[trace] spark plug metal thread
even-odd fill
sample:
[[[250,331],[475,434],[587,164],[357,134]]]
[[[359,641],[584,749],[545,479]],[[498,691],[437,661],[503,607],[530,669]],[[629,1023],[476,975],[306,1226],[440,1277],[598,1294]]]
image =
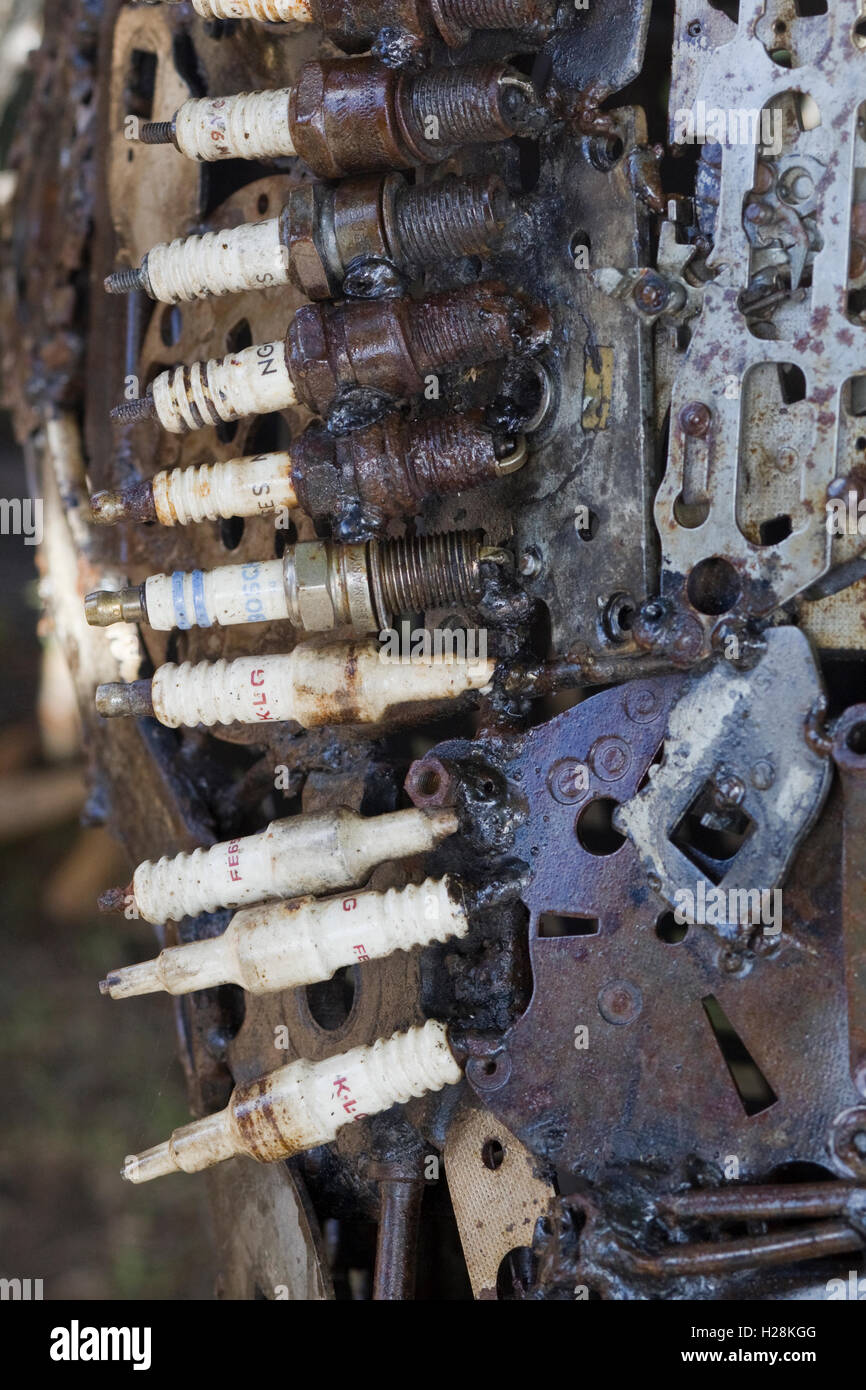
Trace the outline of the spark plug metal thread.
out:
[[[366,818],[344,808],[336,812],[297,815],[272,822],[264,831],[187,853],[139,864],[127,889],[113,889],[99,899],[100,910],[125,910],[154,924],[275,899],[297,898],[305,894],[340,890],[363,881],[376,865],[429,851],[458,829],[454,811],[403,810]]]
[[[195,727],[201,725],[290,721],[308,729],[328,724],[377,724],[411,708],[415,704],[428,705],[453,701],[468,691],[484,689],[492,679],[495,661],[480,650],[464,655],[454,651],[415,654],[410,665],[389,658],[375,642],[330,643],[326,646],[299,644],[290,653],[177,665],[168,662],[157,669],[152,680],[100,685],[96,692],[96,709],[104,717],[152,715],[166,727]]]
[[[538,102],[530,81],[505,63],[480,63],[419,73],[396,72],[370,56],[354,59],[314,60],[303,64],[294,87],[215,98],[193,98],[182,104],[170,121],[140,123],[139,139],[146,143],[171,143],[188,158],[204,161],[235,157],[264,158],[298,155],[318,177],[333,179],[366,172],[409,167],[417,163],[435,163],[447,157],[457,143],[482,143],[507,139],[538,119]]]
[[[237,912],[222,935],[164,949],[156,958],[110,972],[100,984],[100,991],[116,1000],[162,990],[176,996],[233,982],[254,995],[296,988],[329,979],[342,967],[468,934],[469,924],[459,885],[452,879],[427,879],[421,884],[379,892],[366,891],[326,900],[262,904]]]
[[[125,1161],[122,1177],[137,1184],[174,1171],[195,1172],[237,1155],[246,1155],[264,1163],[276,1161],[308,1148],[331,1142],[341,1126],[461,1080],[463,1074],[451,1050],[445,1025],[432,1019],[423,1025],[319,1062],[296,1061],[253,1081],[235,1087],[226,1109],[175,1130],[169,1140]]]
[[[398,264],[424,264],[431,259],[444,259],[496,249],[509,209],[509,199],[504,184],[497,176],[482,176],[463,180],[450,176],[440,182],[401,188],[395,200],[396,232],[399,251]]]
[[[279,217],[154,245],[137,269],[121,269],[106,277],[105,288],[110,294],[142,289],[154,300],[175,303],[293,282],[311,300],[331,298],[340,293],[347,269],[360,258],[387,259],[404,270],[436,260],[491,251],[499,243],[510,205],[504,184],[496,174],[462,179],[452,175],[432,185],[408,186],[402,174],[363,176],[335,186],[303,184],[292,190]]]
[[[453,416],[413,421],[395,413],[364,429],[337,437],[317,427],[308,428],[289,450],[160,471],[151,480],[137,482],[121,490],[99,492],[91,497],[92,520],[107,525],[123,520],[153,521],[169,526],[263,514],[300,507],[311,516],[337,516],[344,506],[358,504],[372,517],[414,516],[425,498],[468,489],[521,467],[527,456],[526,440],[498,437],[467,416]]]
[[[304,305],[294,314],[284,342],[258,344],[218,359],[170,368],[156,376],[149,395],[115,408],[114,418],[128,420],[155,414],[164,428],[176,434],[252,414],[267,414],[301,402],[315,414],[324,415],[342,389],[368,387],[398,399],[423,392],[428,374],[450,366],[475,366],[509,355],[522,345],[536,345],[548,333],[548,320],[498,284],[487,282],[435,294],[421,301],[393,300]]]
[[[318,540],[288,546],[282,559],[223,566],[211,570],[152,575],[142,585],[119,591],[99,590],[85,596],[86,619],[92,626],[109,626],[117,622],[143,622],[160,631],[288,619],[299,630],[319,632],[347,626],[361,633],[381,631],[391,626],[393,615],[417,612],[454,603],[472,606],[481,594],[480,567],[483,535],[479,532],[455,532],[346,545]]]

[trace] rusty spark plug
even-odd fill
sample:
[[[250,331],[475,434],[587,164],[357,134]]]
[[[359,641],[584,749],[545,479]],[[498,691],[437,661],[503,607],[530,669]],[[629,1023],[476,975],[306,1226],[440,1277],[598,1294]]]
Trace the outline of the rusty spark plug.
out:
[[[153,575],[136,588],[94,591],[85,597],[85,616],[91,627],[137,621],[163,631],[288,619],[298,629],[312,633],[348,627],[362,634],[390,629],[394,614],[415,613],[456,603],[471,607],[481,595],[480,561],[486,556],[480,532],[454,532],[345,545],[319,540],[301,542],[287,547],[282,559],[222,566],[212,570]]]
[[[495,661],[480,650],[421,651],[406,665],[373,642],[342,642],[323,646],[301,643],[288,654],[243,657],[230,661],[166,664],[158,668],[151,680],[102,684],[96,690],[96,709],[104,717],[151,715],[167,727],[290,721],[308,729],[328,724],[374,724],[398,716],[417,704],[427,707],[456,699],[468,691],[484,689],[492,679]]]
[[[532,31],[544,36],[551,30],[556,8],[555,0],[347,0],[193,0],[193,9],[205,19],[249,19],[272,23],[289,22],[317,24],[337,47],[348,53],[374,51],[395,34],[408,41],[411,51],[419,49],[435,35],[452,47],[462,46],[478,30],[509,30]]]
[[[541,118],[537,96],[530,80],[503,62],[484,63],[417,73],[397,72],[369,57],[306,62],[301,69],[295,87],[186,101],[169,121],[143,122],[137,132],[142,144],[172,144],[189,159],[208,161],[234,157],[262,159],[298,155],[318,177],[336,179],[356,174],[440,162],[463,144],[498,142],[520,133],[537,133]]]
[[[360,283],[372,262],[387,262],[405,272],[438,260],[490,252],[499,244],[511,203],[502,180],[493,174],[461,180],[453,175],[429,185],[410,186],[400,174],[366,176],[337,184],[305,183],[292,190],[280,214],[271,219],[152,246],[139,267],[116,271],[106,278],[105,287],[110,294],[142,289],[150,298],[170,304],[293,282],[308,299],[321,300],[341,295],[347,274]]]
[[[536,346],[548,334],[547,316],[533,315],[527,303],[491,282],[446,291],[419,301],[408,299],[304,305],[292,317],[285,340],[254,345],[221,358],[172,368],[156,376],[150,394],[115,408],[113,418],[127,420],[156,416],[165,429],[178,433],[254,414],[267,414],[300,403],[318,415],[325,414],[340,391],[365,386],[399,399],[423,392],[428,376],[448,366],[475,366],[512,354],[519,346]]]
[[[236,1087],[225,1109],[176,1130],[169,1140],[141,1154],[127,1157],[121,1176],[137,1184],[174,1171],[196,1172],[237,1155],[245,1155],[261,1162],[274,1162],[308,1148],[331,1142],[341,1126],[461,1080],[462,1071],[451,1050],[445,1025],[432,1019],[423,1025],[319,1062],[295,1061],[265,1076]]]
[[[517,471],[527,460],[526,438],[495,435],[466,415],[412,421],[394,412],[373,425],[338,437],[315,425],[307,429],[287,450],[160,471],[152,479],[140,481],[119,490],[98,492],[91,497],[92,520],[107,525],[124,520],[153,521],[169,526],[236,517],[255,516],[301,508],[310,516],[339,516],[344,509],[360,505],[371,524],[402,516],[414,516],[426,498],[469,489],[485,481]]]

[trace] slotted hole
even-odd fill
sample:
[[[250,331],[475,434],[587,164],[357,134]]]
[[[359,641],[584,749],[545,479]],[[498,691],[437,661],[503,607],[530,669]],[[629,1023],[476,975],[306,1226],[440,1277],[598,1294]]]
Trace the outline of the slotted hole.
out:
[[[505,1150],[503,1145],[497,1138],[488,1138],[482,1145],[481,1154],[484,1165],[489,1171],[497,1171],[501,1166],[505,1156]]]
[[[708,994],[701,1001],[707,1018],[745,1112],[750,1117],[762,1113],[776,1102],[777,1096],[715,997]]]
[[[583,917],[549,912],[541,914],[538,920],[538,938],[548,938],[590,936],[598,933],[600,928],[599,919],[594,917]]]
[[[520,1246],[512,1249],[504,1256],[498,1268],[496,1280],[497,1299],[508,1301],[524,1298],[536,1279],[538,1264],[537,1258],[529,1246]]]

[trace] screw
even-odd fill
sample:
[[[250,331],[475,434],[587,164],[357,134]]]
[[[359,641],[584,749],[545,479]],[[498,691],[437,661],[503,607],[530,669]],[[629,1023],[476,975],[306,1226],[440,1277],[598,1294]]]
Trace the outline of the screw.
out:
[[[123,423],[128,423],[146,419],[154,418],[156,414],[156,406],[152,395],[146,395],[136,399],[124,402],[113,408],[110,413],[110,418]]]
[[[635,285],[632,294],[633,300],[640,311],[649,314],[660,314],[668,305],[672,296],[672,289],[669,283],[658,273],[651,271],[641,276]]]
[[[692,401],[685,405],[680,411],[679,418],[681,427],[684,433],[691,437],[705,437],[709,429],[712,418],[712,413],[709,407],[702,402]]]
[[[161,144],[171,144],[174,138],[174,120],[158,121],[160,122],[147,121],[140,124],[138,131],[138,139],[140,143],[152,145]]]
[[[121,294],[146,288],[144,276],[140,268],[131,267],[115,271],[105,278],[104,285],[106,292],[113,294]]]
[[[566,758],[555,763],[547,776],[548,787],[555,800],[562,804],[572,804],[584,798],[589,790],[589,770],[585,764],[576,759]]]
[[[768,760],[760,760],[754,764],[751,773],[751,780],[754,787],[759,790],[768,790],[772,785],[775,779],[775,770],[772,763]]]
[[[741,779],[723,767],[716,770],[713,779],[713,788],[712,799],[718,809],[723,810],[735,808],[741,804],[745,795],[745,786]]]
[[[605,986],[600,990],[597,999],[597,1006],[602,1017],[608,1022],[616,1026],[626,1026],[638,1017],[642,1009],[642,994],[639,988],[629,980],[621,979]]]

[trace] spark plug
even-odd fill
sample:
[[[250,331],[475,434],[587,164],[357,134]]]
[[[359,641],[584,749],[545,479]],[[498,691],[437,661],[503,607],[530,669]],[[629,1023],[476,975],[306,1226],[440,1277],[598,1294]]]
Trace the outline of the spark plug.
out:
[[[510,205],[504,183],[495,175],[461,179],[451,175],[436,183],[410,187],[401,174],[357,178],[335,185],[304,183],[292,190],[278,217],[163,243],[150,248],[139,268],[114,271],[104,283],[110,294],[142,289],[151,298],[169,304],[292,283],[311,301],[340,296],[347,273],[363,275],[366,260],[384,260],[407,272],[442,259],[490,252],[499,245]]]
[[[140,123],[137,136],[144,144],[172,144],[186,157],[204,162],[227,158],[267,159],[297,155],[320,178],[337,179],[356,174],[440,162],[462,144],[499,142],[521,132],[538,131],[539,102],[530,80],[503,62],[489,62],[416,73],[397,72],[371,57],[307,61],[301,68],[295,87],[212,98],[195,98],[185,101],[169,121]]]
[[[289,619],[296,628],[313,633],[347,626],[362,634],[390,629],[394,613],[415,613],[456,603],[471,607],[481,594],[480,562],[485,554],[478,532],[452,532],[346,545],[316,539],[288,546],[282,559],[222,566],[212,570],[153,575],[137,588],[89,593],[85,599],[86,622],[95,627],[136,620],[162,631]]]
[[[396,412],[365,428],[338,437],[316,426],[309,427],[288,450],[157,472],[152,479],[140,481],[120,490],[98,492],[91,497],[92,520],[109,525],[123,520],[154,521],[169,526],[226,518],[256,516],[299,507],[311,516],[338,516],[347,508],[362,508],[370,521],[416,515],[425,498],[469,489],[492,478],[506,476],[523,466],[527,456],[526,438],[494,435],[467,415],[410,421]]]
[[[462,46],[477,30],[533,30],[544,36],[550,31],[555,13],[555,0],[352,0],[347,5],[346,0],[192,0],[194,10],[205,19],[248,19],[274,23],[285,22],[317,24],[335,45],[346,52],[365,52],[383,42],[385,30],[405,36],[417,49],[436,35],[452,48]]]
[[[341,1126],[461,1080],[462,1072],[451,1050],[445,1025],[432,1019],[423,1025],[319,1062],[297,1060],[265,1076],[236,1087],[225,1109],[175,1130],[169,1140],[138,1155],[127,1157],[121,1174],[125,1179],[138,1183],[175,1171],[196,1172],[237,1155],[246,1155],[262,1162],[273,1162],[332,1141]]]
[[[374,643],[343,642],[326,645],[300,644],[288,654],[245,657],[235,660],[161,665],[150,680],[100,685],[96,691],[96,709],[103,717],[152,715],[166,727],[290,721],[308,729],[327,724],[375,724],[415,704],[423,705],[456,699],[468,690],[483,689],[492,678],[495,662],[479,651],[477,655],[430,651],[418,653],[407,663],[388,658],[385,650]]]
[[[173,367],[155,377],[150,394],[116,407],[111,416],[125,421],[156,416],[164,428],[176,434],[253,414],[267,414],[300,403],[317,415],[324,415],[342,390],[365,387],[399,398],[422,393],[427,375],[449,366],[476,366],[512,354],[519,345],[542,342],[550,330],[547,316],[495,283],[483,283],[443,292],[418,301],[407,299],[304,305],[293,315],[284,341],[254,345],[220,359]]]
[[[99,989],[114,1000],[158,991],[180,995],[233,982],[252,994],[265,994],[328,980],[342,967],[384,957],[394,952],[466,935],[470,927],[459,887],[452,879],[428,879],[421,885],[379,892],[368,891],[330,900],[259,905],[237,913],[221,936],[164,949],[155,959],[110,972]]]
[[[431,812],[409,809],[367,818],[343,808],[335,813],[305,814],[274,821],[262,832],[193,851],[139,864],[128,887],[110,889],[99,898],[100,911],[119,911],[158,924],[225,908],[342,889],[363,881],[377,864],[430,851],[457,829],[457,818],[450,809]]]

